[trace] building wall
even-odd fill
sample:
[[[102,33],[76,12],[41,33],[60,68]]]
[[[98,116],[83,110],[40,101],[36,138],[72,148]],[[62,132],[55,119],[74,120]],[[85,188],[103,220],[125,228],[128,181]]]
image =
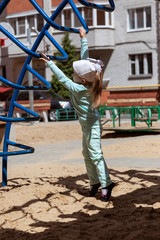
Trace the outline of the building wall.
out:
[[[156,1],[156,10],[157,22],[156,27],[157,25],[157,54],[158,52],[157,61],[157,66],[158,66],[159,66],[160,62],[160,1]],[[158,67],[157,68],[158,70],[158,74],[159,84],[160,82],[160,68]]]
[[[34,8],[32,4],[28,1],[16,0],[12,1],[11,0],[7,6],[7,15],[11,14],[20,13],[22,12],[34,10]],[[36,0],[36,2],[41,6],[39,7],[43,7],[43,0]]]
[[[149,89],[142,89],[141,91],[137,91],[135,88],[134,90],[127,91],[129,90],[114,91],[110,92],[107,101],[107,106],[129,106],[153,106],[158,105],[159,99],[159,92],[158,94],[157,90]]]
[[[143,1],[139,1],[135,0],[133,6],[133,1],[118,0],[116,1],[115,18],[115,47],[113,53],[110,58],[110,60],[107,66],[106,73],[110,77],[109,87],[116,86],[132,86],[143,85],[156,84],[158,83],[157,60],[157,52],[156,47],[157,49],[156,32],[156,2],[148,0]],[[137,8],[145,6],[151,6],[152,14],[152,26],[151,30],[139,31],[131,32],[127,32],[127,9],[132,7]],[[137,77],[136,79],[129,79],[129,63],[128,54],[139,54],[141,53],[152,53],[153,61],[153,76],[150,78],[144,78],[142,79]]]

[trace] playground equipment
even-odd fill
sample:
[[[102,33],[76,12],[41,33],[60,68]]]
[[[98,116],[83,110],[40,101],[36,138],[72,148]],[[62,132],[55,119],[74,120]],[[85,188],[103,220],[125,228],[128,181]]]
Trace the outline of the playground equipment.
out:
[[[51,17],[48,16],[35,0],[28,0],[45,20],[47,22],[41,31],[33,45],[31,49],[29,49],[24,45],[17,39],[10,32],[6,30],[2,23],[0,26],[0,32],[2,33],[26,53],[29,54],[28,55],[22,69],[16,84],[9,81],[1,76],[0,77],[0,81],[1,81],[14,89],[13,95],[11,101],[9,111],[7,117],[0,117],[0,121],[7,123],[5,133],[3,147],[3,152],[0,152],[0,157],[2,157],[2,185],[5,186],[7,185],[7,158],[8,156],[24,154],[33,153],[35,148],[28,146],[8,140],[10,136],[11,124],[14,122],[38,121],[40,117],[38,114],[24,107],[16,102],[19,91],[24,89],[29,91],[32,90],[45,90],[51,87],[50,83],[49,83],[30,66],[31,61],[33,57],[40,58],[40,55],[36,51],[39,45],[45,36],[48,38],[62,55],[62,57],[49,56],[51,60],[57,60],[59,61],[66,60],[68,57],[66,53],[54,39],[47,30],[51,27],[50,26],[61,31],[66,31],[74,33],[78,33],[80,31],[77,29],[60,26],[54,22],[55,19],[67,4],[71,4],[70,5],[77,16],[82,25],[88,34],[88,28],[84,20],[75,5],[73,0],[63,0],[54,12]],[[44,85],[43,87],[35,86],[22,86],[23,79],[26,72],[29,72],[37,77]],[[78,0],[82,5],[110,12],[114,10],[115,6],[113,0],[109,0],[110,7],[105,7],[98,4],[94,4],[83,0]],[[14,118],[13,115],[15,106],[16,107],[31,115],[33,117],[28,117]],[[0,5],[0,14],[1,14],[11,0],[3,0]],[[9,152],[8,149],[9,145],[22,149],[23,150],[13,151]]]
[[[103,107],[99,109],[101,121],[102,121],[103,129],[105,131],[129,131],[131,132],[136,131],[160,131],[160,129],[152,126],[152,123],[160,120],[160,107],[158,106],[146,106],[148,107],[140,106],[133,106],[129,107]],[[130,120],[130,127],[121,127],[123,115],[127,115],[127,119]],[[136,127],[136,122],[142,122],[146,124],[145,127]],[[110,121],[111,123],[112,121],[113,127],[106,126],[104,125]],[[116,122],[118,122],[118,127],[116,126]]]

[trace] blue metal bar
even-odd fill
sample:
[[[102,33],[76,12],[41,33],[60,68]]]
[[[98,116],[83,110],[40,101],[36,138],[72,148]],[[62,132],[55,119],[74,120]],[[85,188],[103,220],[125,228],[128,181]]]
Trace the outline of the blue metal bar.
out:
[[[27,69],[27,67],[29,64],[32,58],[29,54],[24,64],[18,79],[17,81],[17,85],[21,85]],[[2,185],[5,186],[7,185],[7,156],[3,156],[2,163]],[[6,127],[4,139],[3,148],[3,152],[8,152],[8,147],[7,142],[9,138],[10,134],[11,125],[11,121],[9,122],[5,121],[7,122]],[[33,45],[31,50],[34,52],[35,52],[44,36],[45,30],[48,30],[49,26],[49,24],[46,24],[43,28],[41,32]],[[17,89],[15,89],[12,97],[8,114],[8,118],[12,119],[14,108],[14,104],[17,98],[19,90]],[[27,120],[29,120],[33,121],[33,118],[31,119],[28,118]],[[3,118],[0,120],[9,120],[7,119],[3,119]],[[24,121],[27,119],[21,119]]]
[[[50,38],[49,33],[48,35],[46,30],[50,29],[48,28],[51,26],[47,23],[43,28],[38,37],[33,45],[31,50],[34,52],[35,52],[40,43],[44,36],[45,35]],[[21,85],[23,79],[26,72],[27,67],[29,64],[31,60],[31,56],[29,55],[26,60],[24,64],[19,77],[17,83],[17,85]],[[13,94],[13,95],[10,106],[8,117],[12,117],[13,113],[14,105],[14,100],[15,102],[18,94],[18,92],[16,89]],[[54,18],[54,16],[55,18],[54,13],[51,18]],[[57,11],[53,12],[55,13]],[[58,12],[57,13],[58,15]],[[62,50],[63,52],[63,49]]]
[[[72,0],[68,0],[68,1],[76,15],[77,15],[77,17],[81,23],[83,27],[86,31],[87,34],[89,31],[88,27],[86,23],[82,17],[76,6]],[[77,32],[77,29],[74,29],[74,32],[77,33],[78,32],[79,34],[79,29]]]
[[[36,117],[40,117],[39,116],[36,112],[34,112],[29,109],[28,109],[16,102],[14,102],[14,106],[32,115]]]
[[[66,53],[55,40],[50,34],[47,29],[46,31],[45,29],[44,33],[46,37],[50,40],[57,49],[63,56],[64,57],[56,56],[52,56],[46,55],[52,60],[65,60],[69,57],[68,56]]]
[[[114,11],[115,7],[114,1],[113,0],[109,0],[110,6],[111,7],[106,7],[102,5],[96,4],[89,2],[88,2],[85,0],[78,0],[81,4],[86,6],[89,7],[95,8],[100,10],[104,10],[105,11],[110,12]]]
[[[40,118],[39,114],[38,117],[30,117],[16,118],[4,117],[0,116],[0,121],[7,122],[22,122],[26,121],[24,122],[31,121],[38,121]]]
[[[25,112],[30,114],[31,115],[35,117],[26,117],[20,118],[4,117],[0,116],[0,121],[7,122],[16,122],[31,121],[38,121],[40,118],[39,114],[36,113],[27,108],[23,107],[23,106],[16,102],[14,102],[14,106],[20,109]]]
[[[35,149],[32,147],[17,143],[16,143],[12,141],[8,140],[7,143],[7,145],[9,145],[20,148],[25,149],[22,151],[23,150],[19,151],[4,152],[0,152],[0,157],[7,156],[18,155],[22,154],[26,154],[33,153]]]
[[[46,90],[51,88],[51,84],[38,73],[32,68],[29,66],[29,65],[28,63],[26,67],[28,71],[29,71],[35,76],[42,82],[46,85],[46,87],[32,86],[28,86],[26,87],[34,90],[38,90],[36,89],[41,90],[43,89]]]
[[[35,0],[29,0],[31,3],[37,10],[40,14],[46,21],[51,26],[58,30],[62,31],[66,31],[70,32],[79,33],[79,30],[77,29],[65,27],[59,25],[54,22],[53,21],[53,20],[48,17],[48,16],[44,11],[38,4]],[[73,2],[74,1],[67,0],[63,0],[61,4],[59,6],[57,11],[58,13],[59,14],[65,6],[69,3],[73,9],[82,25],[86,31],[87,33],[88,31],[88,27],[84,20],[80,14],[78,10]],[[57,16],[57,13],[53,14],[56,16]]]
[[[17,39],[2,26],[0,24],[0,31],[2,32],[13,42],[26,53],[29,55],[31,55],[31,56],[36,58],[40,58],[40,54],[36,53],[33,51],[29,49],[25,46]],[[58,57],[48,56],[52,59],[58,60],[62,58],[62,60],[67,59],[67,54],[65,52],[57,42],[52,38],[52,42],[55,46],[64,56],[63,58],[61,57],[59,57],[57,58]],[[51,41],[51,38],[50,39]]]
[[[1,4],[0,5],[0,15],[6,7],[10,1],[11,0],[3,0]]]
[[[27,69],[31,72],[40,80],[47,85],[46,87],[36,86],[25,86],[19,85],[9,81],[1,76],[0,77],[0,81],[1,81],[7,85],[15,89],[24,90],[46,90],[50,89],[51,85],[49,82],[48,82],[40,75],[32,69],[34,72],[31,71],[31,67],[30,69]]]
[[[7,152],[0,152],[0,157],[4,157],[18,155],[30,153],[33,153],[35,151],[27,150],[23,150],[19,151]],[[4,184],[3,186],[5,186]]]
[[[25,46],[17,39],[11,34],[2,26],[0,24],[0,31],[1,31],[13,42],[20,48],[25,52],[31,56],[36,58],[40,58],[40,56],[37,52],[36,54],[33,47],[31,50],[29,49]],[[67,55],[65,52],[57,42],[50,36],[49,38],[49,34],[46,33],[47,36],[52,42],[55,46],[61,53],[64,56],[62,57],[56,57],[50,56],[49,55],[50,59],[60,60],[60,59],[64,60],[67,59],[68,56]],[[57,10],[52,15],[51,19],[45,14],[47,16],[47,20],[50,21],[54,20],[61,10],[61,7],[58,7]],[[42,38],[40,37],[36,38],[39,40],[37,41],[41,41],[45,34],[45,30],[49,30],[47,29],[51,26],[48,24],[46,24],[44,28],[43,28],[41,32],[43,37]],[[67,4],[66,0],[65,0],[61,3],[65,3],[62,5],[62,9]],[[38,5],[35,1],[36,0],[32,0],[32,2],[36,3]],[[44,12],[41,8],[41,12],[42,12],[46,13]],[[60,27],[63,28],[59,30],[63,30],[64,27]],[[68,31],[70,31],[70,28],[68,28]],[[38,46],[39,44],[41,42],[38,42]],[[77,29],[75,30],[79,32]],[[82,21],[84,21],[83,19]],[[35,45],[37,45],[36,43]],[[80,13],[79,14],[80,16]],[[37,50],[37,47],[36,48]]]
[[[25,52],[30,55],[31,55],[36,58],[39,58],[40,56],[40,55],[30,50],[25,46],[17,39],[3,27],[0,25],[0,31],[4,33],[2,34],[4,34],[13,42],[20,48]]]

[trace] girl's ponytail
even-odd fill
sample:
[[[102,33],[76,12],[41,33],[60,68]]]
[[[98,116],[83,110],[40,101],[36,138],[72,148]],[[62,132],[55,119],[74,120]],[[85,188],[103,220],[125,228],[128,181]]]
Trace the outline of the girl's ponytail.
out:
[[[94,83],[93,84],[92,90],[93,100],[94,107],[97,107],[100,102],[101,92],[102,94],[102,88],[103,74],[103,70],[100,72],[97,71]]]

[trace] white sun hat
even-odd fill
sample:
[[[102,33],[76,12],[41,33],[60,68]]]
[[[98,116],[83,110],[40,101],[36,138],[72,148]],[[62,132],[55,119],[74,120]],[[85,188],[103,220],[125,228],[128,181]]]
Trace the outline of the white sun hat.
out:
[[[93,58],[88,58],[85,60],[81,60],[73,62],[73,66],[74,72],[73,77],[74,81],[78,83],[82,83],[82,79],[84,79],[89,82],[93,82],[95,78],[97,71],[100,72],[101,72],[102,68],[104,65],[102,61],[101,60],[91,59]]]

